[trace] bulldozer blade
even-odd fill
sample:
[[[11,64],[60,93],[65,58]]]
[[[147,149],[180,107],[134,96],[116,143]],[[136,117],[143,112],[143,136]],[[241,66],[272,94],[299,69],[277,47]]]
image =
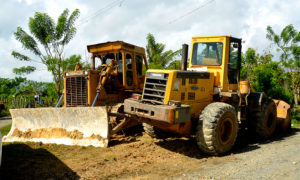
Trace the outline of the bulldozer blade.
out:
[[[291,127],[291,112],[290,105],[287,103],[281,100],[279,100],[273,99],[277,107],[277,128],[282,131],[288,131]]]
[[[97,147],[107,147],[110,137],[109,118],[106,106],[99,106],[97,107],[78,107],[56,108],[43,108],[21,109],[11,109],[10,111],[12,119],[12,126],[10,132],[3,139],[4,142],[15,142],[13,141],[24,142],[29,141],[36,142],[61,144],[70,145],[88,146],[91,145]]]

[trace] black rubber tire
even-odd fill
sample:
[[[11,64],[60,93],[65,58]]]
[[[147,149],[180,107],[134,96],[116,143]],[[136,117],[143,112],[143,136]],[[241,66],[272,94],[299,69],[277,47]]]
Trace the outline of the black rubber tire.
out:
[[[223,154],[231,150],[235,143],[238,131],[238,124],[235,109],[234,107],[228,104],[220,102],[215,102],[217,103],[212,103],[205,107],[200,116],[197,127],[196,136],[198,147],[205,153],[212,155],[218,155]]]
[[[143,123],[143,128],[144,130],[150,137],[158,139],[164,139],[170,137],[170,134],[159,129],[153,126],[146,123]]]
[[[254,113],[254,117],[251,119],[255,122],[255,130],[257,134],[260,137],[266,139],[270,137],[274,134],[276,128],[277,120],[277,109],[276,105],[274,101],[270,99],[265,99],[262,103],[262,111]]]

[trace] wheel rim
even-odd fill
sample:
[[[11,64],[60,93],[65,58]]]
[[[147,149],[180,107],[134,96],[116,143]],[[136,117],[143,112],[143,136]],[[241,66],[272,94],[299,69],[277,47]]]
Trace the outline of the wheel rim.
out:
[[[219,139],[222,144],[226,144],[230,141],[233,131],[233,124],[231,119],[230,118],[226,118],[222,123],[220,127],[220,132]]]

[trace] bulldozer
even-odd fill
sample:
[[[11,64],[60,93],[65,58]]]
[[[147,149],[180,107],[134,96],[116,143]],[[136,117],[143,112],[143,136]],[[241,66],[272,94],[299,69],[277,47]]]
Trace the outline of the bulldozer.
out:
[[[34,108],[10,109],[12,120],[12,127],[8,135],[3,138],[3,142],[22,141],[20,142],[28,141],[71,145],[107,147],[111,136],[126,128],[139,124],[126,117],[123,112],[123,103],[125,99],[142,93],[145,75],[143,75],[143,68],[149,69],[145,54],[145,49],[122,41],[114,41],[87,46],[88,53],[92,53],[90,67],[88,70],[83,70],[81,65],[77,63],[74,71],[64,72],[64,91],[55,108]],[[60,106],[63,99],[63,107]]]
[[[234,145],[240,128],[246,128],[263,138],[270,138],[274,133],[276,128],[287,131],[291,126],[290,105],[283,101],[269,99],[265,93],[261,92],[255,92],[251,87],[248,81],[240,81],[242,40],[228,35],[222,35],[220,36],[215,36],[193,37],[191,45],[189,63],[187,63],[188,45],[184,44],[182,50],[182,63],[181,70],[159,70],[149,69],[146,73],[146,77],[142,94],[135,98],[129,98],[124,101],[124,111],[133,118],[143,123],[145,132],[152,137],[159,138],[165,138],[173,135],[189,137],[195,137],[200,150],[207,154],[216,155],[227,153]]]

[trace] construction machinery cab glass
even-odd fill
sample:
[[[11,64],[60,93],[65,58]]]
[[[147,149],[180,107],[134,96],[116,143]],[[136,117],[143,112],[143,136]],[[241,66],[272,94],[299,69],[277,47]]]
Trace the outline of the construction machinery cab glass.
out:
[[[196,65],[211,66],[218,66],[222,64],[222,55],[223,43],[219,42],[209,42],[203,43],[205,42],[201,43],[194,43],[193,45],[192,64]]]

